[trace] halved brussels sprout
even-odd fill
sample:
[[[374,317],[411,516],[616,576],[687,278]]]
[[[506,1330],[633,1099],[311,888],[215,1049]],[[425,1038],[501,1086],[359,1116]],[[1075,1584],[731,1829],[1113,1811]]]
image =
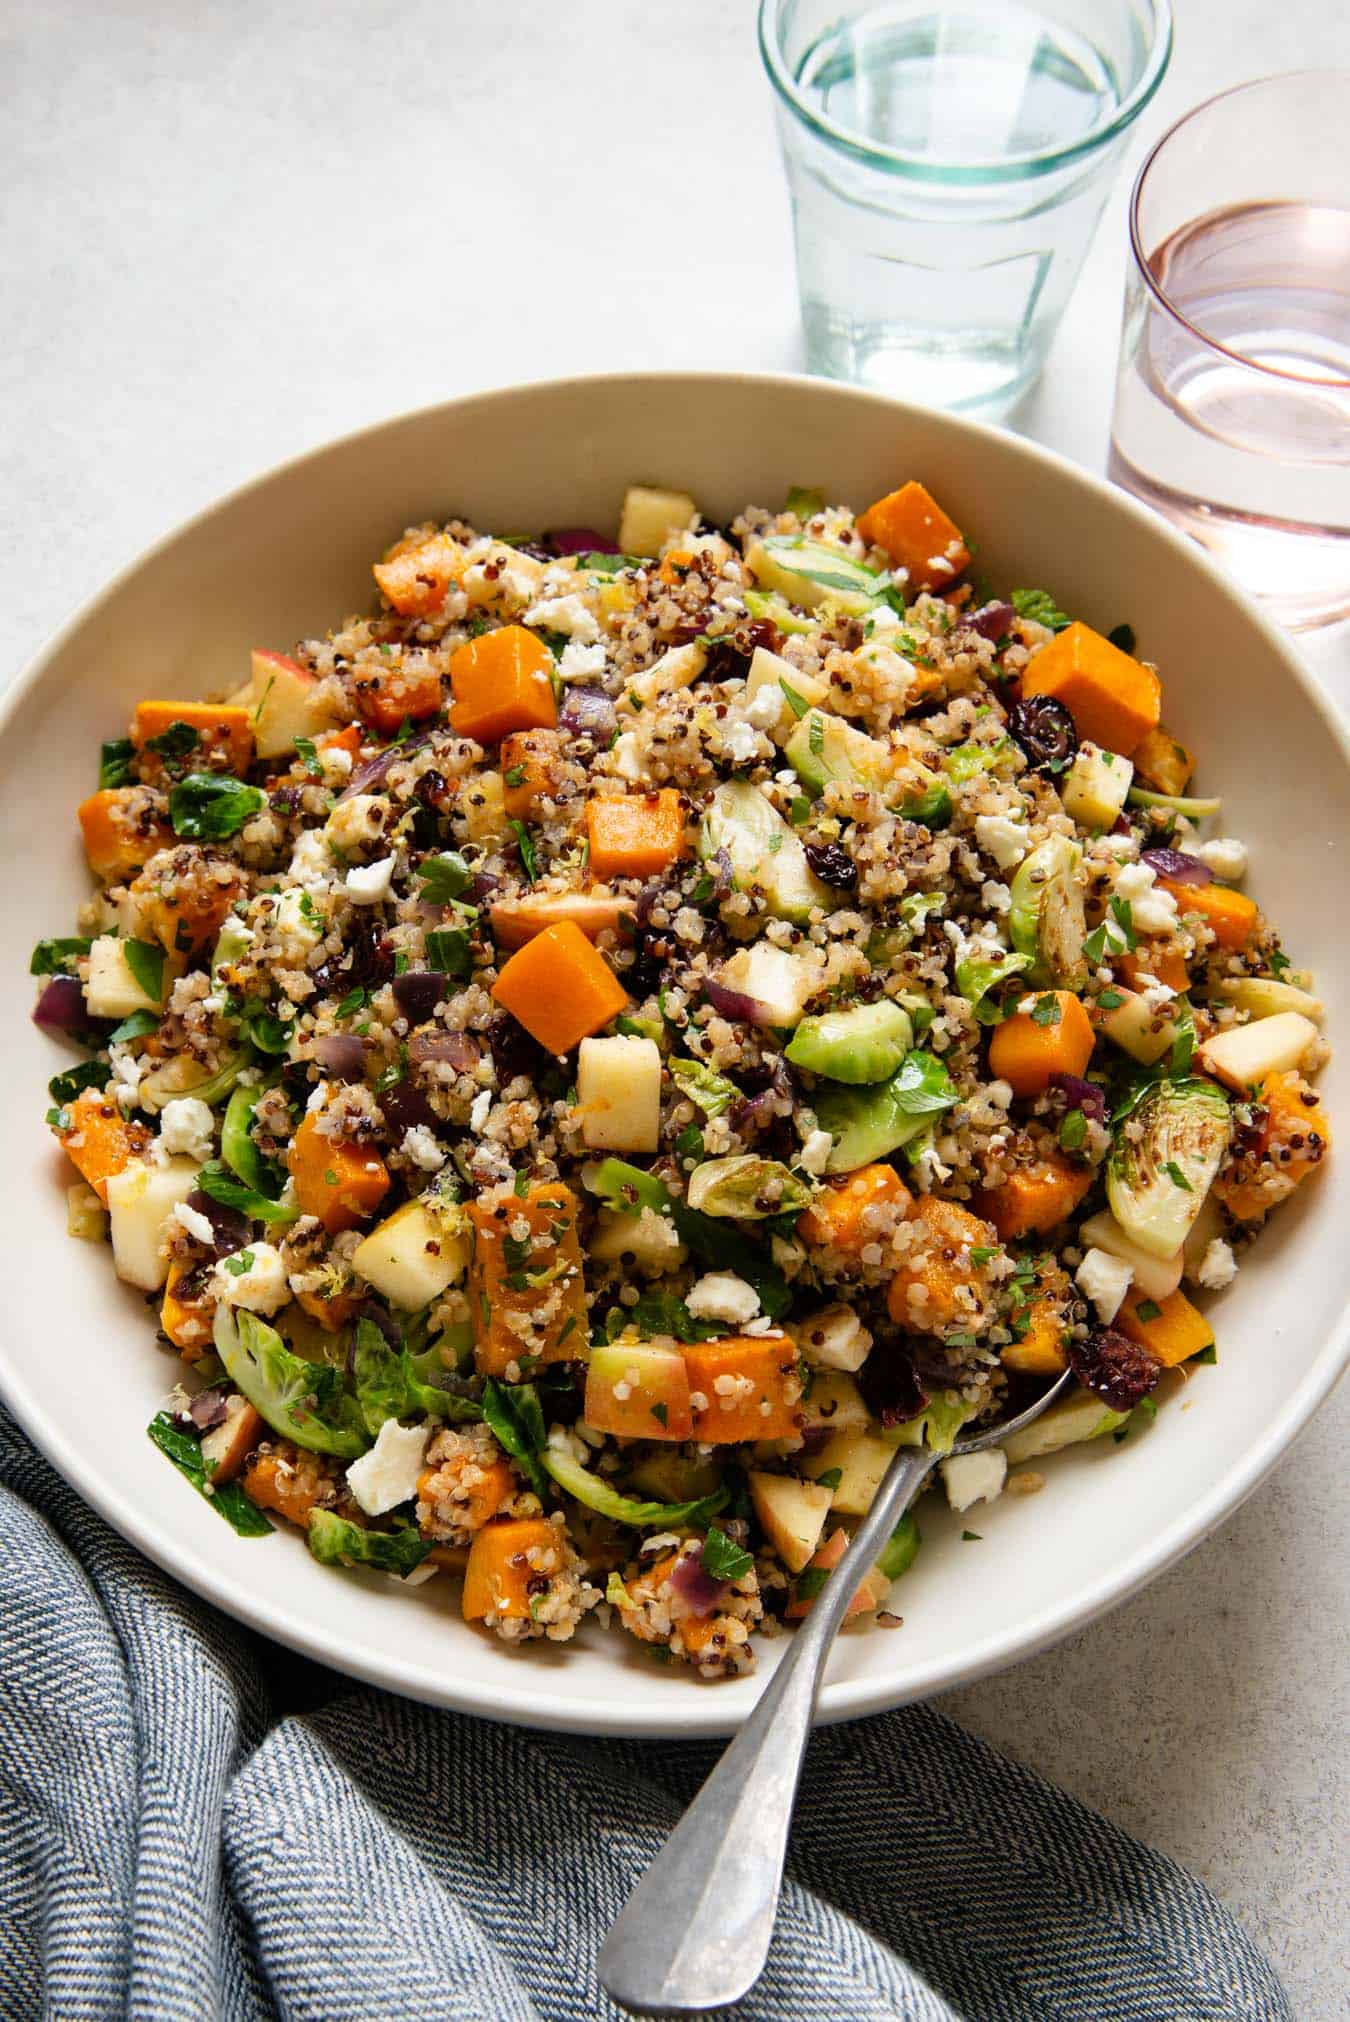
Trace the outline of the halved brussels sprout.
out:
[[[1084,952],[1086,925],[1083,896],[1079,878],[1082,856],[1080,845],[1059,834],[1048,837],[1023,860],[1012,882],[1008,932],[1014,948],[1031,959],[1028,981],[1036,987],[1059,987],[1078,992],[1087,982],[1088,967]]]
[[[1107,1166],[1107,1196],[1112,1213],[1127,1236],[1142,1249],[1161,1258],[1172,1258],[1186,1239],[1228,1149],[1232,1129],[1229,1099],[1214,1082],[1192,1078],[1178,1081],[1162,1080],[1148,1087],[1136,1104],[1116,1121],[1113,1146]]]
[[[687,1204],[691,1210],[715,1217],[757,1220],[800,1211],[809,1205],[813,1189],[782,1163],[748,1154],[711,1159],[697,1166],[688,1181]]]

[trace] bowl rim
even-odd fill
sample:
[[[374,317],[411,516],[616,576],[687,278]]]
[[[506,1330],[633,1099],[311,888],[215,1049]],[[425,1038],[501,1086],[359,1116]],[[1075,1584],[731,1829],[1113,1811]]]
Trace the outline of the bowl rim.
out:
[[[0,742],[60,651],[134,577],[184,536],[276,480],[382,433],[475,405],[509,405],[523,394],[645,387],[668,398],[679,388],[691,395],[714,384],[838,396],[844,404],[942,426],[1013,453],[1095,492],[1119,512],[1142,523],[1239,606],[1319,718],[1324,732],[1350,773],[1350,730],[1300,658],[1293,643],[1199,546],[1103,477],[1039,443],[958,414],[943,414],[867,389],[801,374],[668,369],[657,371],[612,371],[514,382],[387,415],[298,452],[223,493],[152,541],[85,600],[20,671],[0,698]],[[735,1733],[754,1703],[728,1714],[714,1693],[688,1692],[680,1705],[618,1706],[597,1716],[551,1687],[546,1673],[517,1684],[506,1665],[488,1693],[479,1685],[457,1690],[455,1678],[404,1657],[392,1646],[373,1656],[341,1647],[339,1625],[318,1634],[240,1583],[225,1597],[185,1542],[157,1526],[115,1482],[82,1482],[81,1458],[60,1426],[31,1398],[19,1372],[0,1347],[0,1397],[36,1446],[88,1504],[139,1551],[208,1603],[297,1653],[370,1685],[463,1713],[535,1729],[638,1738],[719,1738]],[[1205,1539],[1261,1485],[1333,1390],[1350,1359],[1350,1310],[1347,1306],[1299,1384],[1206,1496],[1152,1539],[1083,1588],[1029,1617],[1015,1636],[996,1631],[970,1647],[958,1666],[934,1658],[896,1687],[876,1678],[823,1683],[814,1718],[823,1725],[876,1713],[978,1680],[1038,1654],[1128,1599]]]

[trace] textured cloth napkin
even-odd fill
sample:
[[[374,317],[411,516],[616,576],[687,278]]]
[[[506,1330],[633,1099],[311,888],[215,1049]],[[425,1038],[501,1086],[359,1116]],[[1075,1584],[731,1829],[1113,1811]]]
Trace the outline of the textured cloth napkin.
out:
[[[0,2012],[6,2020],[208,2022],[285,2016],[331,2022],[583,2022],[619,2015],[595,1983],[594,1958],[604,1929],[717,1755],[717,1745],[593,1742],[452,1716],[358,1687],[256,1638],[179,1587],[92,1514],[0,1412]],[[1238,1925],[1197,1880],[923,1706],[819,1732],[808,1755],[779,1927],[769,1966],[755,1993],[729,2014],[752,2022],[1277,2022],[1290,2014],[1275,1974]]]

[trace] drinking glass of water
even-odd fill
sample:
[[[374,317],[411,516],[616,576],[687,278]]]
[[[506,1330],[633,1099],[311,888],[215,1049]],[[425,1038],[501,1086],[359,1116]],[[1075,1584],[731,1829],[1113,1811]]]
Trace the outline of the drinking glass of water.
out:
[[[931,404],[997,417],[1006,413],[1036,378],[1078,272],[1130,125],[1154,95],[1172,49],[1170,0],[760,0],[760,45],[772,85],[793,208],[801,301],[809,369]]]
[[[1350,72],[1289,73],[1236,88],[1193,110],[1158,143],[1139,174],[1131,208],[1132,269],[1128,280],[1113,427],[1110,474],[1199,540],[1288,626],[1298,630],[1350,615],[1350,128],[1345,124]]]

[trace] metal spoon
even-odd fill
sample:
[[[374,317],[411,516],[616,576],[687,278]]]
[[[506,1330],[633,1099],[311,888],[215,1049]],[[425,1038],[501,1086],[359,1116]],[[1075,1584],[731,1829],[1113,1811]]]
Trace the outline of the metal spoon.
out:
[[[828,1651],[853,1593],[936,1463],[931,1450],[898,1449],[848,1551],[823,1588],[744,1725],[630,1896],[599,1950],[599,1979],[616,2002],[637,2012],[683,2015],[724,2007],[748,1993],[764,1967],[773,1933],[792,1811],[820,1679]],[[1070,1381],[1067,1372],[1023,1413],[957,1440],[954,1454],[978,1453],[1037,1418]]]

